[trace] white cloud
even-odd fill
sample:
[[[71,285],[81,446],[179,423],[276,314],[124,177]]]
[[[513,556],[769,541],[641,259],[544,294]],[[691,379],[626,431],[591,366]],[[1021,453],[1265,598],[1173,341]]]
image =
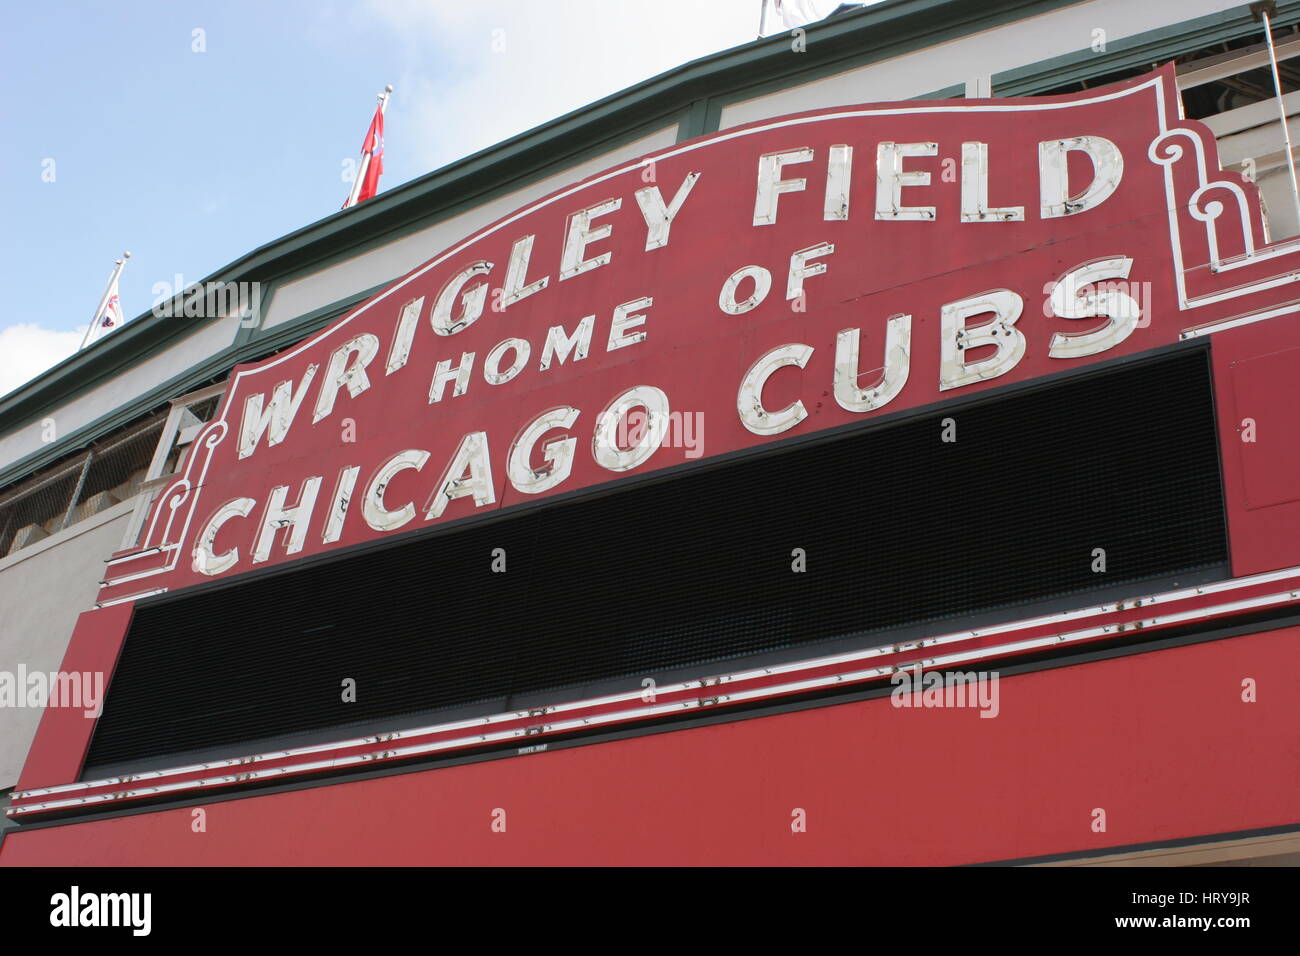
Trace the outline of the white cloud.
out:
[[[387,26],[393,35],[394,96],[389,108],[387,164],[399,181],[418,176],[694,59],[756,39],[759,16],[758,0],[618,0],[568,0],[561,4],[507,0],[432,4],[415,0],[373,0],[358,14]],[[836,6],[835,0],[804,0],[824,15]],[[768,31],[780,26],[769,10]]]
[[[0,329],[0,397],[11,392],[74,353],[77,349],[85,332],[85,327],[70,331],[58,331],[47,329],[33,323],[19,323]]]

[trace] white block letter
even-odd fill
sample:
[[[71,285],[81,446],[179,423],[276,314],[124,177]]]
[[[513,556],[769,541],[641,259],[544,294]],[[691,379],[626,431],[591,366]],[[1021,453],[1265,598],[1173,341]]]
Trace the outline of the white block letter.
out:
[[[1085,263],[1068,273],[1054,286],[1050,296],[1052,311],[1058,317],[1069,319],[1105,317],[1110,320],[1100,327],[1082,333],[1054,333],[1049,346],[1049,358],[1075,358],[1094,355],[1112,348],[1127,339],[1135,329],[1141,316],[1141,310],[1137,301],[1119,289],[1084,294],[1079,290],[1094,283],[1110,279],[1127,279],[1133,262],[1132,258],[1117,257]]]
[[[1099,136],[1083,136],[1066,139],[1040,142],[1039,151],[1041,215],[1043,219],[1062,217],[1079,213],[1097,207],[1117,189],[1123,174],[1123,158],[1119,148],[1112,142]],[[1068,177],[1068,154],[1072,151],[1083,151],[1092,161],[1094,176],[1088,187],[1076,196],[1070,196]]]
[[[751,432],[761,435],[778,434],[795,426],[807,416],[807,411],[801,400],[797,400],[782,410],[769,412],[763,405],[762,390],[768,378],[779,368],[792,365],[802,369],[811,358],[814,348],[803,344],[794,343],[777,347],[764,355],[752,366],[743,379],[737,395],[737,408],[742,424]]]
[[[882,142],[878,144],[877,167],[877,196],[875,216],[876,220],[910,220],[931,221],[935,220],[935,206],[902,206],[902,188],[907,187],[926,186],[930,184],[930,173],[926,171],[903,171],[903,161],[905,157],[936,156],[938,152],[937,143],[904,143]]]
[[[946,390],[1001,376],[1015,367],[1026,352],[1025,336],[1014,325],[1021,315],[1023,299],[1012,291],[1001,289],[991,291],[944,305],[941,310],[940,390]],[[967,364],[961,355],[964,350],[989,345],[996,346],[995,355]],[[982,325],[967,329],[965,322],[970,317],[992,312],[995,318]]]
[[[791,151],[765,154],[759,157],[753,225],[771,225],[776,223],[779,194],[805,190],[806,178],[784,180],[780,178],[783,165],[810,162],[814,155],[812,148],[806,147]]]

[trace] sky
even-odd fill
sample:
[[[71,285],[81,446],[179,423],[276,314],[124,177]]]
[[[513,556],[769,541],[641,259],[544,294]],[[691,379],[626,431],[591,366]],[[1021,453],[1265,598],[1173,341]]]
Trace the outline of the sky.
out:
[[[131,251],[119,287],[127,319],[149,310],[165,286],[181,289],[266,243],[336,212],[348,194],[343,164],[355,161],[381,89],[390,82],[395,88],[386,116],[383,191],[683,63],[757,38],[762,0],[121,0],[49,0],[7,6],[0,36],[0,172],[7,207],[0,242],[0,396],[76,351],[117,259]],[[824,16],[839,0],[786,0]],[[784,29],[769,7],[766,34]]]

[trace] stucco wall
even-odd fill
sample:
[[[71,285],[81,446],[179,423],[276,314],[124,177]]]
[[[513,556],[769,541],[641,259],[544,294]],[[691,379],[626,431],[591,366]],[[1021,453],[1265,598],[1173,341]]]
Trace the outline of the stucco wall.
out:
[[[58,671],[78,614],[92,608],[108,556],[119,548],[135,502],[124,502],[0,562],[0,671],[16,674],[21,664],[28,673]],[[43,711],[22,706],[0,706],[0,790],[14,786]]]

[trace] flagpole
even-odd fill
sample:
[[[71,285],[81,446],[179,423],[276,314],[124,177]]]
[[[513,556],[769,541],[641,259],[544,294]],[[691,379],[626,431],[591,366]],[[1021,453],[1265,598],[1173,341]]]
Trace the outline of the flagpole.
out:
[[[356,204],[370,163],[372,152],[368,152],[363,155],[360,167],[356,176],[348,198],[343,208],[348,208]],[[384,115],[389,98],[393,89],[393,85],[387,84],[383,93],[378,95],[380,115]],[[373,142],[370,148],[373,152]]]
[[[758,39],[762,39],[764,34],[766,14],[768,4],[768,0],[761,0],[760,25],[759,23]]]
[[[1286,152],[1287,166],[1290,176],[1293,200],[1298,222],[1300,225],[1300,183],[1297,179],[1293,147],[1288,124],[1288,119],[1279,75],[1278,62],[1271,27],[1271,16],[1277,12],[1274,3],[1251,4],[1251,12],[1256,15],[1256,19],[1261,19],[1264,26],[1270,63]]]
[[[85,347],[90,336],[95,327],[95,323],[99,320],[107,303],[114,284],[118,279],[126,261],[132,254],[127,250],[121,259],[115,260],[115,268],[110,278],[92,319],[92,321],[88,327],[78,351]]]

